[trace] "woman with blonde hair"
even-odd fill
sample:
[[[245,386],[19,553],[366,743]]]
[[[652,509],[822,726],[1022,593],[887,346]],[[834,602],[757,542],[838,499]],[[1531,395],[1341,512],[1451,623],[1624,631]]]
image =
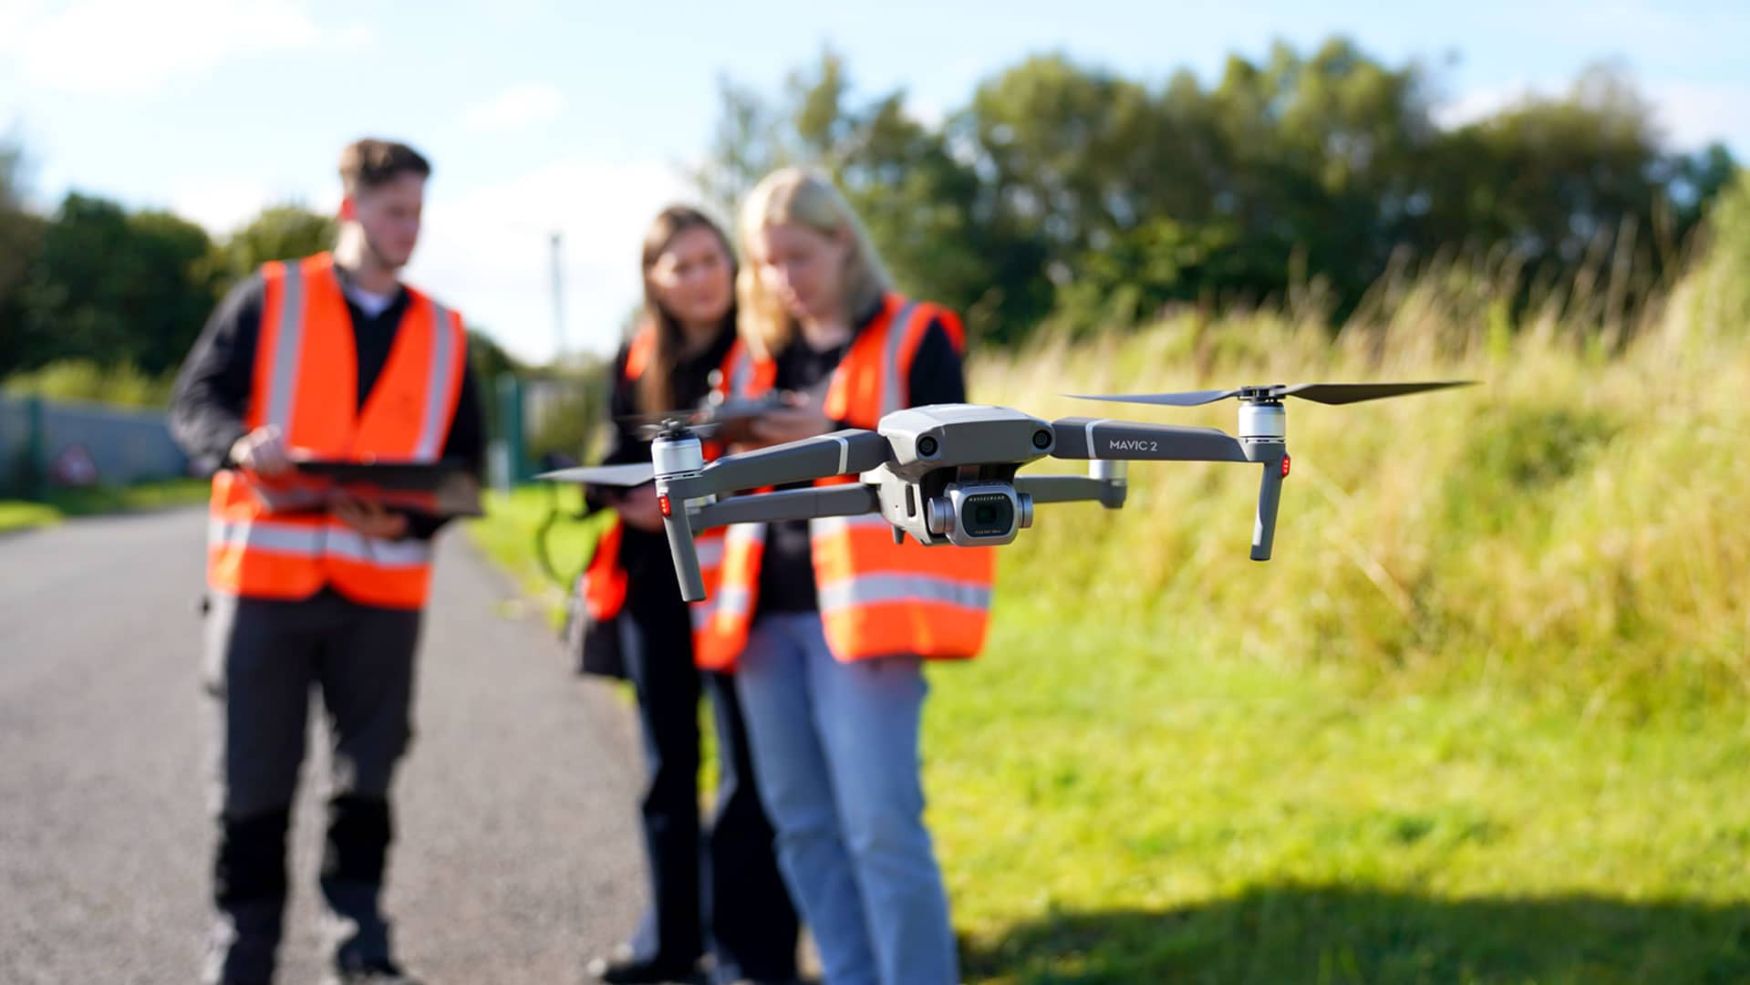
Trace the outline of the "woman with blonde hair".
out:
[[[590,972],[610,985],[696,980],[702,953],[711,951],[713,982],[789,983],[795,979],[798,924],[773,855],[773,834],[756,793],[742,713],[729,675],[696,669],[688,606],[680,597],[654,489],[648,483],[609,500],[619,515],[601,539],[585,580],[586,599],[596,619],[617,618],[626,673],[635,687],[648,779],[640,807],[650,884],[650,906],[633,940],[619,954],[594,960]],[[655,217],[644,239],[641,261],[645,292],[643,318],[614,363],[609,407],[618,427],[607,464],[651,461],[650,442],[637,423],[639,417],[700,406],[736,347],[735,261],[727,237],[709,217],[688,206],[670,206]],[[720,764],[715,816],[702,848],[699,800],[700,736],[698,710],[702,691],[711,701]]]
[[[829,985],[945,985],[959,978],[944,886],[924,820],[918,734],[926,688],[923,660],[971,658],[983,643],[993,570],[989,550],[896,545],[880,516],[732,526],[726,536],[717,603],[698,639],[700,660],[715,667],[739,661],[737,677],[762,797],[778,836],[780,865],[817,943]],[[848,427],[874,428],[881,416],[903,407],[964,401],[961,324],[949,310],[897,294],[861,223],[828,179],[790,168],[762,180],[744,204],[739,231],[746,265],[738,276],[744,356],[730,361],[730,390],[750,398],[774,389],[790,392],[790,405],[753,423],[756,444],[776,444]]]

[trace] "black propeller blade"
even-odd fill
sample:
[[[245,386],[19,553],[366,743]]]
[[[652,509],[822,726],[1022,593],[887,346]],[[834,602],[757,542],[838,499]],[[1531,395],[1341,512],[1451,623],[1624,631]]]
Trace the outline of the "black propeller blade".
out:
[[[1082,399],[1126,403],[1174,406],[1195,406],[1214,402],[1229,397],[1235,396],[1241,391],[1235,390],[1203,390],[1172,393],[1119,395],[1068,395],[1076,399]]]
[[[1231,397],[1238,397],[1242,400],[1277,400],[1291,396],[1331,405],[1339,405],[1411,394],[1446,388],[1471,385],[1476,381],[1433,381],[1427,382],[1377,383],[1323,383],[1242,387],[1237,389],[1106,396],[1090,395],[1070,395],[1080,399],[1139,404],[1173,406],[1194,406],[1211,403]]]
[[[619,465],[585,467],[564,469],[540,474],[537,478],[550,481],[602,486],[633,487],[652,481],[654,477],[654,466],[650,463],[631,463]]]
[[[1284,388],[1281,393],[1329,405],[1347,404],[1454,387],[1473,385],[1475,381],[1453,381],[1385,383],[1326,383],[1304,384]]]

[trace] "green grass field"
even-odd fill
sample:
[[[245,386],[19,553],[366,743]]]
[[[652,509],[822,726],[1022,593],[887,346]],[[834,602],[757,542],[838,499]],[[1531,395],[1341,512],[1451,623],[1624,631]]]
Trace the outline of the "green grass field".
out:
[[[1723,204],[1718,242],[1660,304],[1633,321],[1604,318],[1584,293],[1511,324],[1486,277],[1454,269],[1391,285],[1334,339],[1316,319],[1266,312],[1207,321],[1188,313],[1132,335],[1042,342],[1018,354],[974,361],[972,396],[1046,415],[1095,412],[1056,395],[1318,380],[1476,378],[1477,389],[1346,408],[1292,407],[1288,479],[1274,561],[1247,560],[1256,470],[1215,464],[1136,467],[1129,508],[1043,507],[1036,525],[1003,554],[992,640],[978,662],[933,668],[925,750],[930,812],[973,982],[1536,983],[1750,982],[1750,459],[1742,451],[1750,430],[1750,183]],[[1232,428],[1232,406],[1183,413],[1138,409],[1139,418]],[[503,505],[476,533],[516,554],[504,532],[528,521]]]

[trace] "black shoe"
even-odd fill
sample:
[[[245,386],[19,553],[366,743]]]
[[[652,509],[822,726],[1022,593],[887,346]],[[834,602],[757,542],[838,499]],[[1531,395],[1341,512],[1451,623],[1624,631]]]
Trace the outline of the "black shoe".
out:
[[[419,980],[407,974],[393,963],[386,960],[368,963],[362,966],[331,971],[328,977],[324,979],[324,985],[421,985]]]
[[[611,958],[596,958],[590,962],[587,969],[590,975],[607,985],[703,985],[704,979],[696,961],[691,962],[662,959],[644,959],[622,955]]]

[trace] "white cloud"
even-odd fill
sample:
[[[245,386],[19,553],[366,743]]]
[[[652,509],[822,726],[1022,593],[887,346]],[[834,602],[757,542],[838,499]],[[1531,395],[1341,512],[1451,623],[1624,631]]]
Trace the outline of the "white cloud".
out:
[[[1498,85],[1478,87],[1460,94],[1456,97],[1442,102],[1433,108],[1432,115],[1435,123],[1443,128],[1452,129],[1476,122],[1531,97],[1538,92],[1529,82],[1520,81]]]
[[[664,204],[693,197],[673,168],[662,161],[606,161],[578,158],[551,164],[493,185],[472,189],[447,199],[435,187],[427,205],[421,245],[408,277],[460,308],[471,323],[488,328],[501,344],[520,356],[545,361],[556,348],[550,277],[550,234],[556,230],[564,235],[563,258],[565,329],[568,351],[612,351],[625,316],[639,300],[638,250],[646,225]]]
[[[182,178],[171,190],[168,205],[170,210],[201,225],[217,238],[227,235],[252,219],[268,206],[296,202],[320,211],[331,211],[337,203],[310,197],[299,189],[275,187],[261,181],[231,176]]]
[[[465,128],[478,133],[506,132],[518,130],[557,119],[565,109],[565,96],[555,85],[533,82],[511,86],[493,97],[470,105],[463,112],[462,120]]]
[[[1678,151],[1692,151],[1715,141],[1725,142],[1740,156],[1750,156],[1750,84],[1701,84],[1672,81],[1637,82],[1636,89],[1652,108],[1655,122],[1667,146]],[[1447,129],[1473,123],[1533,97],[1556,97],[1570,90],[1573,80],[1518,81],[1472,89],[1434,108],[1435,123]]]
[[[15,56],[28,85],[72,92],[150,91],[173,79],[200,75],[226,62],[271,52],[300,49],[327,43],[357,45],[370,43],[369,30],[353,25],[330,32],[317,24],[304,0],[98,0],[75,0],[53,9],[42,3],[28,3],[0,16],[0,54]]]
[[[1727,143],[1741,159],[1750,159],[1750,85],[1700,84],[1669,82],[1650,85],[1646,91],[1656,108],[1657,117],[1671,146],[1681,150],[1695,150],[1717,140]]]

